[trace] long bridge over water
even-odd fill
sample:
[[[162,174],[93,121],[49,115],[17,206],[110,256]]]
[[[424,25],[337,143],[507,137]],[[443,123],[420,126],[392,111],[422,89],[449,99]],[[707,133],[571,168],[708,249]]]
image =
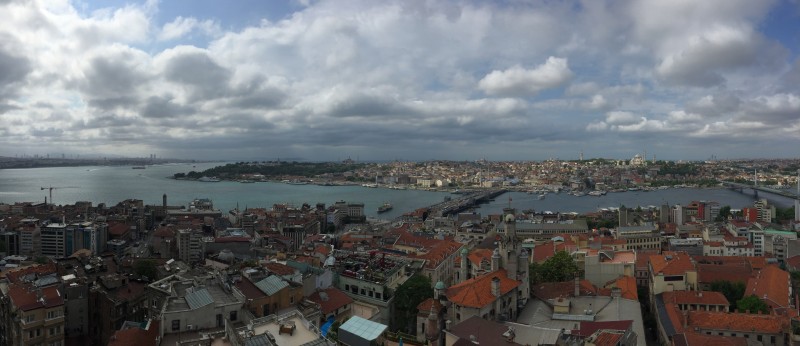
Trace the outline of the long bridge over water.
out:
[[[722,185],[730,189],[735,190],[742,192],[746,189],[750,189],[754,191],[755,197],[758,198],[758,192],[760,191],[774,194],[782,196],[793,199],[798,199],[798,196],[789,189],[786,190],[776,189],[761,186],[725,181],[721,181]]]

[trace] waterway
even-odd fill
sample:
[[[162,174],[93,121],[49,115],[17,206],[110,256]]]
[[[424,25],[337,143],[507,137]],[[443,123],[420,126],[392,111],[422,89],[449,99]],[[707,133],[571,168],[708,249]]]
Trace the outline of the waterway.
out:
[[[283,183],[261,182],[254,183],[222,182],[211,183],[170,179],[177,172],[200,171],[219,165],[219,163],[177,164],[148,166],[144,169],[133,169],[129,166],[64,167],[0,170],[0,203],[29,202],[43,202],[50,192],[42,187],[54,187],[52,193],[55,204],[69,204],[79,201],[89,201],[111,205],[129,198],[140,199],[147,204],[161,204],[162,194],[168,195],[168,205],[186,205],[195,198],[211,198],[216,207],[224,211],[239,207],[269,207],[277,203],[288,203],[296,205],[322,203],[329,205],[339,200],[364,203],[367,216],[390,219],[412,210],[440,202],[447,196],[459,197],[445,192],[436,192],[417,190],[396,190],[355,186],[292,185]],[[551,193],[541,200],[534,194],[512,192],[499,196],[496,200],[478,207],[476,211],[484,215],[500,213],[508,204],[509,196],[513,207],[519,210],[533,209],[538,211],[589,212],[601,208],[625,206],[629,207],[668,204],[687,204],[694,200],[716,201],[735,209],[753,205],[752,191],[748,190],[742,193],[725,189],[703,189],[683,188],[666,190],[611,193],[601,197],[587,196],[577,197],[563,193],[559,194]],[[760,197],[766,197],[773,203],[782,207],[790,206],[793,202],[785,197],[760,192]],[[378,214],[376,209],[385,202],[391,202],[395,207],[389,212]]]

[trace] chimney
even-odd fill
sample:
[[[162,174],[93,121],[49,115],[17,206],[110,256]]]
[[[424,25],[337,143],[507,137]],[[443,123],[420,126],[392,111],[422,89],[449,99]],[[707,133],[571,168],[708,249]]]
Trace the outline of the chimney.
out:
[[[683,318],[683,327],[684,329],[688,328],[688,311],[684,310],[683,312],[682,310]]]
[[[497,277],[493,277],[491,287],[492,293],[495,297],[499,297],[500,295],[500,279]]]
[[[574,279],[574,295],[575,297],[579,297],[580,295],[580,285],[579,278],[576,276]]]

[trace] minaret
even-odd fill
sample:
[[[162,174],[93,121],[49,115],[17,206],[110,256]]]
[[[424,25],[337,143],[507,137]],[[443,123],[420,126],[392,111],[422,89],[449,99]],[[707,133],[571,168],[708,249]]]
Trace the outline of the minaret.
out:
[[[469,271],[468,269],[469,265],[468,258],[468,251],[465,247],[463,248],[462,248],[460,256],[461,256],[461,264],[459,276],[460,281],[458,282],[463,282],[467,280]]]
[[[439,345],[439,327],[438,314],[436,310],[436,301],[434,300],[431,305],[431,307],[427,321],[426,332],[426,337],[429,345]]]
[[[525,249],[521,249],[519,257],[519,265],[521,266],[520,271],[521,273],[519,279],[521,283],[519,291],[520,293],[519,299],[526,300],[530,295],[530,290],[529,271],[530,265],[529,260],[528,253]]]
[[[493,272],[499,270],[500,266],[500,260],[501,258],[498,247],[497,249],[496,247],[491,258],[491,271]]]
[[[518,250],[517,246],[518,242],[516,236],[515,210],[509,207],[504,209],[504,218],[505,238],[502,242],[503,246],[501,248],[501,256],[503,256],[503,267],[506,269],[507,277],[514,280],[517,280],[517,272]]]

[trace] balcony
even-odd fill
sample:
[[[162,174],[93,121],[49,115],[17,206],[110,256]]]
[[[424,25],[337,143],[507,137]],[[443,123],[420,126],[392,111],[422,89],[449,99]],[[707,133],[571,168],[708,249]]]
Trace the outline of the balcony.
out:
[[[65,320],[65,316],[64,315],[60,315],[60,316],[45,319],[44,322],[44,326],[51,326],[57,324],[63,324]]]

